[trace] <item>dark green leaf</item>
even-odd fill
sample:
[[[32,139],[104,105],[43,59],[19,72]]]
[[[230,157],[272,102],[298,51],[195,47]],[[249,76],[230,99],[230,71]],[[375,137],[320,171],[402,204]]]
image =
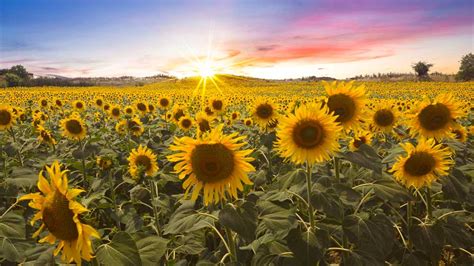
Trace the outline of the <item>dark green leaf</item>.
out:
[[[142,265],[140,257],[137,246],[135,242],[131,236],[127,233],[123,232],[117,232],[114,236],[111,242],[107,244],[104,244],[98,247],[96,256],[101,264],[110,265],[124,266],[129,265]]]

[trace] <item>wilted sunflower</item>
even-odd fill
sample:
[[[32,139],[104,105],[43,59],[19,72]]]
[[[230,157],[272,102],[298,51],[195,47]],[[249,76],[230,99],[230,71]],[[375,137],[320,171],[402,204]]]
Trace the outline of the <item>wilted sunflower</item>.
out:
[[[328,95],[326,102],[329,112],[334,114],[337,117],[336,122],[340,123],[345,130],[354,129],[358,129],[360,120],[362,117],[362,111],[365,105],[365,98],[366,94],[365,87],[362,85],[358,87],[354,87],[352,82],[345,83],[343,82],[338,83],[334,81],[330,83],[322,81]]]
[[[69,117],[65,118],[60,121],[60,125],[62,130],[62,136],[67,137],[74,140],[82,140],[86,135],[86,129],[85,125],[83,121],[78,113],[72,113]]]
[[[441,144],[436,144],[434,139],[427,140],[422,138],[416,147],[409,142],[403,143],[401,145],[407,153],[407,157],[400,156],[390,171],[394,173],[395,178],[407,187],[414,187],[418,189],[426,185],[430,185],[432,181],[436,180],[438,176],[442,176],[447,175],[449,168],[453,163],[451,158],[451,153],[448,148],[443,148]]]
[[[253,119],[259,126],[263,128],[267,127],[268,123],[278,118],[277,105],[271,101],[270,100],[261,98],[256,101],[251,112]]]
[[[155,174],[158,170],[158,166],[156,161],[157,159],[156,155],[149,149],[145,146],[140,145],[137,149],[133,149],[130,154],[128,158],[129,164],[129,169],[131,176],[135,179],[139,178],[139,174],[142,172],[146,176],[151,176]]]
[[[7,130],[11,128],[15,122],[15,117],[11,107],[3,105],[0,105],[0,131]]]
[[[355,151],[359,149],[359,147],[363,144],[370,145],[372,140],[372,135],[370,132],[366,131],[362,131],[354,133],[354,135],[351,139],[349,144],[349,148],[351,151]]]
[[[279,125],[277,131],[276,149],[281,156],[297,164],[301,164],[306,162],[310,164],[327,160],[339,149],[339,144],[338,140],[339,134],[342,128],[336,121],[336,117],[329,114],[327,108],[320,109],[318,105],[315,104],[301,105],[295,112],[295,114],[290,114],[286,117],[280,119]]]
[[[412,135],[418,134],[426,138],[432,138],[441,139],[449,136],[452,128],[456,126],[456,120],[462,113],[458,103],[457,104],[452,94],[439,94],[432,104],[428,98],[426,98],[420,103],[415,115],[411,120],[411,129]]]
[[[178,123],[179,127],[183,130],[186,131],[190,129],[193,125],[193,120],[188,116],[185,116],[181,117]]]
[[[188,137],[176,138],[170,149],[176,153],[167,157],[169,161],[176,162],[174,169],[179,175],[180,179],[186,179],[183,184],[186,198],[192,187],[192,194],[191,199],[196,200],[201,190],[203,190],[204,204],[207,205],[212,202],[216,203],[227,197],[226,193],[234,198],[238,198],[237,190],[243,191],[243,184],[253,184],[247,176],[248,172],[256,170],[249,162],[254,159],[248,156],[253,150],[238,150],[244,145],[243,141],[245,136],[238,137],[238,131],[226,136],[222,131],[223,125],[220,125],[199,138],[195,139]]]
[[[31,222],[32,226],[38,220],[42,221],[40,228],[31,236],[35,238],[46,228],[50,233],[39,241],[39,243],[47,242],[54,245],[58,239],[59,243],[54,251],[55,256],[62,252],[61,258],[64,262],[69,263],[73,261],[80,265],[82,259],[90,262],[93,253],[90,237],[100,238],[98,232],[92,227],[81,222],[79,215],[89,211],[85,207],[75,200],[75,197],[84,192],[82,189],[68,188],[67,170],[61,171],[61,166],[57,160],[50,167],[46,166],[46,171],[49,177],[49,182],[45,177],[42,170],[39,175],[37,186],[40,192],[36,193],[31,193],[23,196],[18,200],[30,200],[29,206],[35,209],[40,210],[34,216]]]
[[[388,105],[379,105],[371,112],[370,117],[370,122],[373,127],[374,130],[383,132],[387,133],[391,132],[393,128],[396,124],[398,116],[395,110],[394,110]]]

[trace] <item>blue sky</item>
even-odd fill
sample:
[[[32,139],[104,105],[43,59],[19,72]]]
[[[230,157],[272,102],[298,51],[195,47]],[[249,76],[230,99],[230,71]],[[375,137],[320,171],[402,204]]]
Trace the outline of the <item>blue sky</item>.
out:
[[[461,56],[473,50],[473,1],[380,1],[370,0],[348,1],[335,0],[313,1],[190,1],[54,0],[0,0],[0,67],[22,64],[35,74],[55,74],[67,76],[118,76],[125,75],[144,76],[162,73],[184,76],[196,74],[197,62],[210,61],[215,71],[268,78],[284,78],[314,75],[320,76],[325,75],[341,78],[376,72],[409,72],[411,63],[418,59],[435,63],[434,71],[453,73],[457,71]]]

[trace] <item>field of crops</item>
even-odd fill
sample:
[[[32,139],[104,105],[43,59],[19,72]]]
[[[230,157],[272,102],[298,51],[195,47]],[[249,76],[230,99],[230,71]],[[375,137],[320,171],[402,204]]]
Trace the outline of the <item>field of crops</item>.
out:
[[[208,81],[206,91],[195,79],[173,80],[141,87],[104,88],[24,88],[0,89],[0,264],[49,265],[64,263],[88,265],[312,265],[340,264],[349,265],[472,265],[474,256],[474,122],[474,82],[458,83],[426,82],[369,82],[343,83],[266,81],[222,76],[215,84]]]

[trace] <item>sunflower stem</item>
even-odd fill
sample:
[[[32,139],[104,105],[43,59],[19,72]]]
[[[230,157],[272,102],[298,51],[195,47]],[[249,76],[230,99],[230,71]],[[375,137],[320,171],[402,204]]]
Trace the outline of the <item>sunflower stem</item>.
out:
[[[413,206],[411,201],[407,201],[407,238],[408,248],[411,252],[412,248],[412,239],[410,231],[412,226],[412,218]]]
[[[154,181],[150,179],[149,182],[150,189],[151,205],[153,209],[154,218],[157,235],[160,236],[160,226],[159,221],[158,210],[155,203],[154,204],[155,199],[158,195],[156,187]]]
[[[228,241],[229,245],[229,249],[231,250],[231,258],[233,262],[235,262],[237,261],[237,257],[236,246],[234,240],[232,236],[232,231],[226,226],[224,226]]]
[[[86,180],[86,168],[85,159],[84,154],[85,156],[84,149],[85,145],[83,145],[83,141],[81,140],[79,140],[79,147],[81,151],[81,161],[82,167],[83,181],[85,184]]]
[[[339,158],[336,157],[335,156],[333,161],[334,163],[334,169],[336,178],[338,183],[340,183],[340,179],[339,166]]]
[[[307,161],[306,166],[306,175],[307,191],[307,195],[308,211],[308,215],[310,223],[310,227],[311,231],[313,229],[315,224],[314,219],[313,206],[312,208],[311,201],[312,184],[311,180],[312,168],[311,166]]]
[[[110,185],[111,193],[111,198],[113,202],[115,215],[117,215],[117,219],[118,218],[118,208],[116,200],[116,195],[113,182],[111,170],[107,170],[108,180]],[[118,219],[116,221],[116,225],[119,230],[120,230],[121,226],[120,223],[120,219]]]
[[[427,211],[427,216],[428,220],[431,220],[433,216],[432,215],[432,206],[431,189],[428,187],[426,187],[426,195]]]

